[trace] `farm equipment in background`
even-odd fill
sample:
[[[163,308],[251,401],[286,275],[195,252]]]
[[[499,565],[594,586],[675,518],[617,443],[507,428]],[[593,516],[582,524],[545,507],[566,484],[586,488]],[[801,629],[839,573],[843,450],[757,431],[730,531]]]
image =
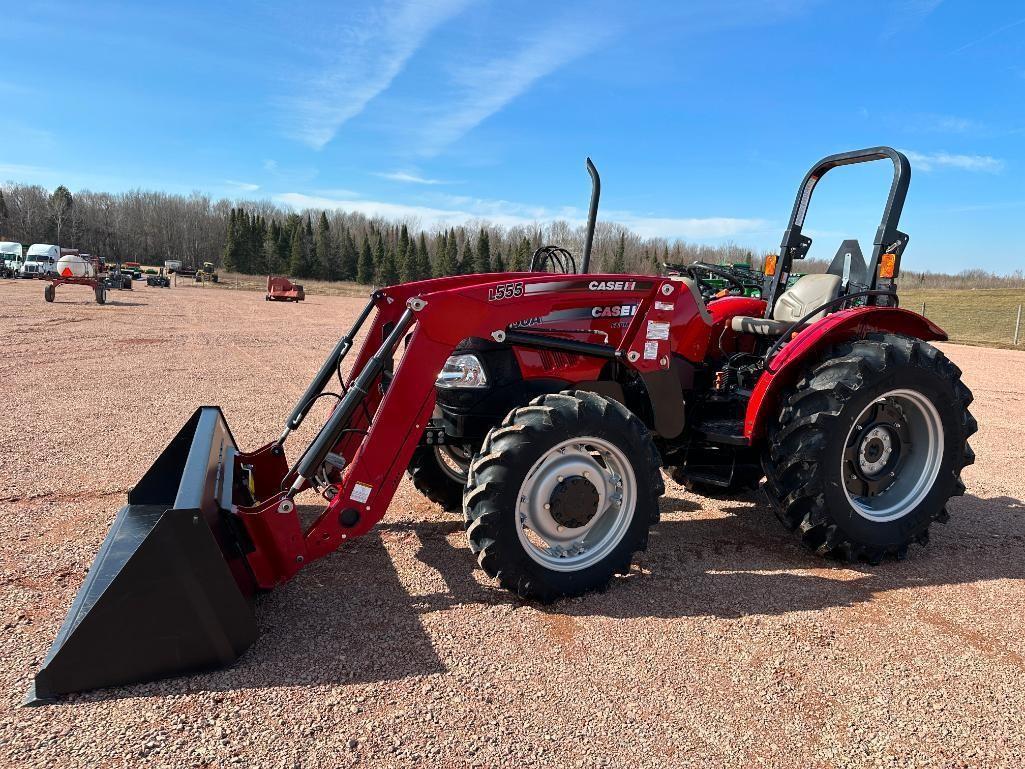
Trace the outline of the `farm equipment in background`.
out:
[[[194,281],[203,283],[207,282],[218,283],[219,277],[212,262],[203,262],[203,268],[195,272],[194,277]]]
[[[54,302],[57,287],[63,285],[82,285],[90,287],[93,291],[96,303],[103,305],[107,300],[108,290],[133,290],[131,274],[123,271],[121,263],[110,269],[102,257],[75,252],[63,255],[55,264],[55,275],[47,279],[48,283],[44,288],[44,300],[49,303]]]
[[[267,289],[265,296],[265,301],[287,301],[296,302],[303,301],[305,297],[303,286],[299,284],[293,284],[287,277],[282,277],[268,276]]]
[[[764,280],[762,274],[747,264],[713,264],[699,261],[686,265],[663,263],[663,267],[667,275],[679,275],[688,277],[696,283],[702,296],[707,300],[722,298],[729,296],[742,296],[760,298]]]
[[[146,277],[146,284],[150,287],[160,287],[169,288],[171,285],[171,280],[164,272],[164,268],[161,267],[158,274],[148,274]]]
[[[218,407],[200,407],[128,495],[28,695],[33,702],[71,692],[143,681],[229,664],[254,641],[257,626],[247,599],[288,581],[304,567],[372,529],[385,513],[407,469],[416,487],[451,511],[461,510],[472,554],[486,574],[519,596],[547,601],[605,587],[616,574],[627,573],[660,516],[661,465],[692,489],[718,494],[739,492],[760,480],[779,518],[804,545],[819,555],[878,562],[927,541],[931,523],[946,520],[948,499],[965,491],[959,474],[974,458],[967,441],[976,428],[959,370],[928,342],[947,336],[926,318],[897,307],[897,278],[908,237],[897,229],[911,173],[906,156],[882,147],[826,157],[811,169],[801,186],[778,257],[767,258],[761,299],[737,295],[707,300],[694,280],[680,275],[588,274],[600,182],[592,163],[593,199],[579,275],[572,258],[538,257],[549,271],[454,276],[376,290],[350,330],[342,335],[294,407],[279,437],[254,451],[240,451]],[[806,257],[812,241],[802,231],[812,190],[825,173],[842,165],[891,160],[894,174],[869,266],[842,247],[826,275],[808,275],[786,288],[795,261]],[[316,437],[290,462],[285,445],[321,396],[338,399]],[[295,506],[303,491],[318,491],[327,504],[315,521],[304,524]],[[341,369],[363,327],[367,333],[346,377]],[[857,287],[854,274],[864,274],[868,288]]]

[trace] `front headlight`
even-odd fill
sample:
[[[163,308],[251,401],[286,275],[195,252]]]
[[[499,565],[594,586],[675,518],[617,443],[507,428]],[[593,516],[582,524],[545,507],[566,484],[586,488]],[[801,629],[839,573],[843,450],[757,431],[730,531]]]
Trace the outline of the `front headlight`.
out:
[[[487,376],[481,363],[475,355],[469,354],[460,354],[449,357],[436,381],[436,386],[440,388],[484,388],[488,386]]]

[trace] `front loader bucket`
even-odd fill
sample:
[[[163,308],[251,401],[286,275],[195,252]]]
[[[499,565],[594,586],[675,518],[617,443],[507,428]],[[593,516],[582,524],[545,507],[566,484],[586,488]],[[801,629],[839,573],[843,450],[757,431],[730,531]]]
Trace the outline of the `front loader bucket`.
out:
[[[199,408],[128,495],[128,504],[120,510],[29,692],[25,704],[37,704],[71,692],[143,682],[226,665],[236,660],[256,639],[256,621],[249,602],[254,587],[244,560],[240,536],[230,520],[236,446],[219,408]]]

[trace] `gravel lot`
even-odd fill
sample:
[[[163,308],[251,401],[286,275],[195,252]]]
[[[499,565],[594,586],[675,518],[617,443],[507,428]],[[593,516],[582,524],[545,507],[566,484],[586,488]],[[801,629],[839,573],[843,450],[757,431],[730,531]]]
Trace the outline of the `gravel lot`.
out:
[[[261,294],[194,287],[113,292],[108,306],[95,305],[87,288],[60,287],[54,304],[44,303],[39,282],[0,282],[5,353],[0,363],[6,408],[0,410],[3,655],[0,664],[5,713],[0,724],[0,762],[7,767],[256,766],[262,767],[417,766],[1022,766],[1025,761],[1025,480],[1021,465],[1025,440],[1025,352],[945,346],[975,394],[977,464],[966,472],[968,494],[952,503],[950,524],[934,528],[930,547],[913,549],[906,562],[850,568],[825,564],[799,549],[756,495],[729,502],[702,499],[668,482],[662,519],[637,570],[606,592],[546,608],[517,602],[476,571],[459,524],[402,483],[387,518],[373,533],[303,571],[294,581],[257,601],[261,637],[234,668],[205,675],[75,697],[56,707],[20,708],[31,675],[45,654],[125,494],[198,404],[221,404],[241,447],[253,448],[277,435],[289,407],[362,302],[348,298],[312,296],[300,305],[265,303]]]

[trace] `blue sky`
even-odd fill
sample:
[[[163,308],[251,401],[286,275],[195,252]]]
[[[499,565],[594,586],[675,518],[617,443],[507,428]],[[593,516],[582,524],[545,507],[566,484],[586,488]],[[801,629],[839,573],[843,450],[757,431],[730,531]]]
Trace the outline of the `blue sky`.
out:
[[[912,236],[905,268],[947,270],[978,266],[1002,272],[1025,266],[1025,3],[922,0],[859,3],[792,0],[699,2],[519,2],[488,0],[205,3],[0,2],[1,34],[7,54],[0,62],[0,179],[112,191],[137,187],[274,201],[299,207],[328,205],[388,216],[417,216],[425,226],[482,217],[504,224],[586,216],[588,186],[582,162],[589,153],[603,174],[602,218],[623,222],[640,233],[715,243],[728,239],[762,249],[777,246],[801,176],[818,156],[883,143],[905,150],[915,174],[901,228]],[[890,169],[874,164],[832,172],[818,188],[806,229],[817,238],[813,255],[830,256],[844,237],[858,236],[868,253]]]

